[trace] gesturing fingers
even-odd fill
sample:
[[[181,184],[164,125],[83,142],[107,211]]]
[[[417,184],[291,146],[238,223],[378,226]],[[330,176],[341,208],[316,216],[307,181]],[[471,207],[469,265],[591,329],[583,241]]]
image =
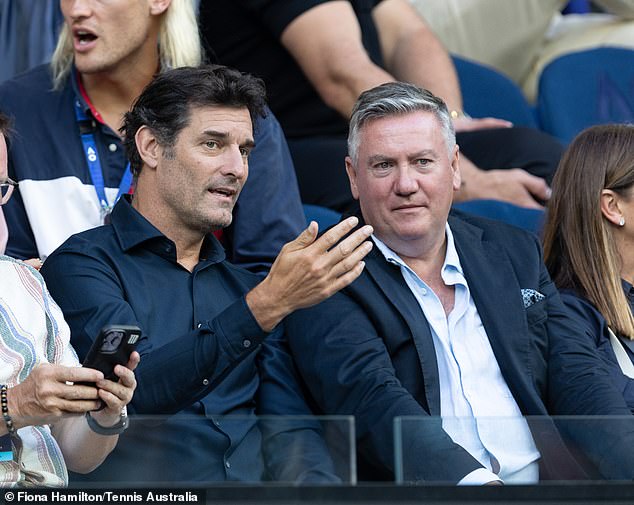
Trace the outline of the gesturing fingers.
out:
[[[314,247],[323,252],[327,251],[334,246],[358,224],[358,218],[352,216],[339,223],[326,232],[315,242]]]
[[[361,261],[371,250],[373,246],[373,243],[369,241],[364,241],[349,254],[347,254],[340,252],[339,260],[335,263],[331,269],[331,276],[337,279],[349,272],[354,270],[363,261]],[[348,284],[348,282],[336,290],[337,291]],[[360,268],[359,273],[361,273],[363,267]]]

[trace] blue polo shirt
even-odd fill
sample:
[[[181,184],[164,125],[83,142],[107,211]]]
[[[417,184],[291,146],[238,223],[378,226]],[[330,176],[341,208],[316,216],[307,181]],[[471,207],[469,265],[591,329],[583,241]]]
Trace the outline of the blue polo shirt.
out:
[[[102,225],[102,214],[85,155],[74,105],[76,101],[94,126],[94,137],[103,174],[106,196],[113,204],[127,163],[121,140],[107,125],[100,123],[79,89],[77,75],[74,69],[59,90],[54,90],[49,65],[42,65],[0,85],[0,110],[13,117],[15,133],[9,147],[9,176],[20,183],[19,189],[3,209],[9,230],[6,254],[17,258],[46,257],[72,234]],[[223,239],[230,261],[256,272],[262,272],[268,269],[284,244],[297,236],[306,225],[292,162],[280,125],[270,111],[265,118],[258,119],[254,128],[256,147],[249,157],[249,178],[235,206],[233,224],[224,232]]]
[[[190,272],[178,264],[175,245],[131,206],[125,196],[114,206],[111,223],[73,236],[47,259],[42,272],[53,298],[58,302],[71,329],[71,342],[82,360],[101,327],[110,324],[132,324],[142,328],[143,336],[138,348],[143,359],[136,372],[138,386],[129,408],[130,414],[170,416],[165,419],[132,420],[131,425],[105,463],[86,477],[95,482],[121,482],[258,481],[262,477],[261,436],[255,420],[255,396],[259,383],[256,361],[257,350],[265,336],[247,306],[244,295],[258,282],[258,276],[226,262],[222,248],[213,235],[205,237],[198,265]],[[245,417],[228,421],[226,415]]]

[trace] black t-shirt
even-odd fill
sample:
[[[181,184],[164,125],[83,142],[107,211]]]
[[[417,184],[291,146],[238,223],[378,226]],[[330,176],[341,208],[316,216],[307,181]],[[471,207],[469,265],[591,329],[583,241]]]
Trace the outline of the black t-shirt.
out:
[[[280,37],[286,27],[302,13],[329,0],[200,0],[200,26],[211,60],[263,78],[265,82],[270,106],[280,122],[288,138],[329,134],[346,134],[348,122],[336,111],[324,103],[291,55],[281,44]],[[350,0],[360,23],[364,46],[375,63],[382,66],[382,60],[377,31],[371,16],[372,9],[382,0]]]

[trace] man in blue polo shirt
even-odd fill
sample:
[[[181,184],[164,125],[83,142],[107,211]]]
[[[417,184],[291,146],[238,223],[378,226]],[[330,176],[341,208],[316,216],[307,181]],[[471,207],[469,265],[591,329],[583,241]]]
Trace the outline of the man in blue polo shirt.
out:
[[[118,131],[123,115],[158,70],[200,64],[201,47],[191,0],[150,0],[146,2],[115,0],[108,2],[74,2],[61,0],[65,22],[51,66],[38,67],[0,86],[0,109],[13,117],[16,134],[9,153],[9,176],[21,184],[19,190],[4,211],[10,233],[6,253],[19,258],[46,257],[70,235],[102,224],[119,196],[131,191],[131,180]],[[225,231],[222,239],[231,260],[255,271],[267,270],[283,244],[297,235],[305,224],[292,163],[285,140],[276,119],[270,114],[258,120],[255,130],[257,147],[251,158],[251,182],[236,205],[233,225]]]
[[[319,302],[358,277],[371,244],[365,240],[373,229],[366,225],[339,242],[359,221],[350,217],[316,240],[317,226],[313,222],[297,239],[284,246],[266,278],[256,286],[259,277],[225,261],[222,248],[211,232],[231,224],[232,210],[249,172],[248,158],[255,142],[251,125],[264,108],[264,95],[261,81],[225,67],[185,68],[164,71],[146,88],[124,120],[125,142],[136,184],[135,195],[121,198],[112,211],[110,224],[72,236],[45,261],[42,272],[71,329],[71,341],[80,356],[84,356],[101,327],[110,323],[139,325],[145,335],[138,348],[142,358],[137,371],[137,392],[129,411],[134,415],[163,415],[165,419],[134,420],[118,448],[90,478],[99,482],[259,481],[263,474],[255,396],[260,382],[256,362],[260,346],[268,333],[281,331],[280,322],[292,311]],[[285,362],[269,359],[261,364],[263,374],[272,375]],[[226,414],[242,418],[225,419]]]

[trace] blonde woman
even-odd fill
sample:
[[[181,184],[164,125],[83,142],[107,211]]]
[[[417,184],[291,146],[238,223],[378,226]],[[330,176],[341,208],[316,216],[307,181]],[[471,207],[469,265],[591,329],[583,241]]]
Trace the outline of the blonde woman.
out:
[[[544,248],[546,264],[567,305],[582,325],[587,335],[594,340],[598,352],[611,367],[612,376],[621,389],[630,409],[634,411],[634,370],[634,249],[634,125],[603,125],[589,128],[579,134],[570,145],[563,157],[553,182],[553,190],[544,237]]]

